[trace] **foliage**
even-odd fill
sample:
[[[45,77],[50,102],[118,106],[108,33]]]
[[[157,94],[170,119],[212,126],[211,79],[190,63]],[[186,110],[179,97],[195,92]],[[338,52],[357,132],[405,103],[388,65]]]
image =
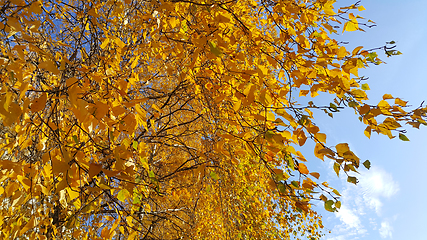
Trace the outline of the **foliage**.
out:
[[[375,132],[408,141],[401,124],[406,123],[418,128],[420,124],[425,124],[426,108],[422,106],[414,110],[404,110],[408,103],[387,93],[377,105],[368,104],[366,79],[358,76],[358,69],[382,62],[375,51],[384,49],[387,56],[400,54],[390,43],[378,49],[364,50],[360,46],[351,51],[329,36],[339,31],[360,31],[374,24],[353,13],[365,9],[357,4],[334,10],[334,0],[252,0],[230,1],[169,0],[165,1],[119,0],[99,1],[1,0],[0,45],[0,119],[1,172],[0,203],[0,235],[2,239],[54,239],[59,238],[74,239],[286,239],[295,236],[316,239],[321,236],[322,220],[311,208],[313,202],[324,201],[325,209],[333,212],[340,207],[339,193],[325,182],[321,183],[318,173],[310,171],[304,162],[309,161],[299,150],[308,140],[315,142],[314,155],[320,159],[329,158],[333,160],[336,173],[347,174],[349,182],[358,183],[352,172],[356,172],[360,161],[345,142],[328,147],[325,136],[315,124],[312,111],[319,111],[332,116],[344,108],[351,108],[366,126],[365,135]],[[314,99],[321,92],[333,98],[329,104],[301,103],[299,97],[307,95]],[[369,169],[369,160],[362,164]]]

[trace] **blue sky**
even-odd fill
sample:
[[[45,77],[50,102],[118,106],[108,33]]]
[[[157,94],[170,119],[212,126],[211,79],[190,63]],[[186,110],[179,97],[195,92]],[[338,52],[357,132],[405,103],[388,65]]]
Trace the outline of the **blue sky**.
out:
[[[411,142],[404,142],[396,138],[391,140],[382,135],[372,134],[371,140],[364,136],[363,131],[365,127],[351,111],[344,111],[334,115],[333,119],[319,113],[316,124],[328,135],[328,146],[343,142],[349,143],[350,147],[363,161],[369,159],[372,165],[370,170],[362,170],[358,178],[361,182],[356,186],[346,182],[345,178],[338,178],[332,169],[332,163],[326,160],[314,166],[321,174],[321,181],[329,181],[342,195],[342,207],[338,213],[330,213],[322,210],[322,204],[317,208],[322,213],[325,227],[333,232],[323,238],[327,240],[414,239],[427,239],[425,231],[427,227],[427,186],[424,179],[427,171],[427,127],[414,129],[408,125],[404,127],[409,131],[405,134]],[[362,0],[361,4],[367,9],[357,14],[377,22],[377,27],[366,29],[366,32],[355,32],[340,34],[337,38],[350,42],[349,49],[362,45],[367,49],[381,46],[390,41],[396,41],[397,49],[404,54],[389,58],[377,53],[388,63],[361,71],[360,74],[369,77],[368,83],[371,89],[368,93],[370,103],[377,104],[382,98],[383,94],[388,93],[407,101],[414,107],[419,106],[423,100],[427,100],[427,67],[425,59],[427,55],[427,1],[423,0],[398,1],[394,0]],[[335,7],[350,5],[357,1],[344,0],[336,2]]]

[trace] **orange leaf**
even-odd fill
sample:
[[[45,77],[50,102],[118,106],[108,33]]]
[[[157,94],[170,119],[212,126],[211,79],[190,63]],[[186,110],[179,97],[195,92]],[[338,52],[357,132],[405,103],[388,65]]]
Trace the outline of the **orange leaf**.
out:
[[[298,164],[298,169],[300,173],[305,174],[309,174],[309,172],[305,164],[301,163]]]
[[[315,172],[311,172],[310,175],[311,175],[317,179],[319,179],[320,175],[319,173]]]
[[[91,179],[95,176],[100,173],[102,169],[102,165],[93,163],[91,163],[89,167],[89,179]]]
[[[383,96],[383,100],[392,99],[393,99],[393,96],[390,94],[384,94]]]
[[[45,106],[47,101],[47,95],[46,93],[42,93],[42,95],[38,98],[34,100],[30,106],[32,112],[37,112],[43,109],[44,109]]]
[[[55,160],[56,161],[52,161],[52,172],[55,174],[63,173],[67,171],[69,169],[69,165],[68,163],[63,161]]]

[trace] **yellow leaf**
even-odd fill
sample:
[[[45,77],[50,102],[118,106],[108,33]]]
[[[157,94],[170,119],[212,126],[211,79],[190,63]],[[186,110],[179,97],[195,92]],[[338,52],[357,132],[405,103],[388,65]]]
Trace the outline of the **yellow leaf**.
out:
[[[45,108],[47,100],[47,95],[46,93],[42,93],[40,97],[33,100],[33,101],[30,106],[32,112],[37,112]]]
[[[233,107],[234,111],[238,112],[241,106],[242,101],[240,100],[239,100],[235,102]]]
[[[31,180],[24,176],[20,175],[18,175],[17,178],[21,183],[25,189],[26,190],[30,189],[32,184]]]
[[[297,39],[296,37],[297,42],[301,45],[301,47],[308,49],[310,48],[310,43],[306,37],[302,35],[298,35]]]
[[[402,126],[393,118],[390,117],[386,118],[383,122],[383,123],[389,130],[393,130],[398,128]]]
[[[299,94],[300,98],[302,96],[306,96],[309,92],[309,90],[300,90]]]
[[[110,236],[114,236],[115,235],[115,231],[117,227],[120,222],[121,218],[120,220],[120,217],[117,217],[117,218],[113,224],[110,230]]]
[[[305,164],[303,163],[299,163],[298,165],[298,169],[300,173],[305,174],[309,174],[309,172]]]
[[[360,47],[356,47],[352,52],[353,57],[354,56],[358,54],[359,52],[363,47],[364,46],[358,46]]]
[[[104,170],[102,170],[104,174],[111,178],[112,177],[116,177],[116,176],[119,172],[120,171],[115,171],[103,169]],[[109,187],[108,188],[109,190]]]
[[[394,99],[394,97],[390,94],[384,94],[383,96],[383,100],[392,99]]]
[[[324,158],[325,153],[320,151],[325,148],[320,144],[318,142],[315,147],[314,152],[315,156],[320,159],[323,160]]]
[[[326,134],[322,133],[316,133],[315,135],[318,141],[323,142],[321,143],[326,143]]]
[[[3,106],[6,111],[9,112],[9,107],[12,101],[12,92],[7,92],[6,94],[6,98],[5,102]]]
[[[159,112],[164,114],[164,111],[155,104],[152,104],[153,109],[154,109]]]
[[[107,48],[106,47],[109,43],[110,39],[108,38],[106,38],[103,42],[100,47],[103,49]]]
[[[352,19],[354,20],[351,20],[345,23],[344,28],[343,33],[345,29],[346,32],[347,31],[355,31],[359,29],[357,20],[356,19]]]
[[[332,3],[328,4],[330,3],[326,3],[323,7],[323,11],[328,15],[336,15],[336,14],[333,10],[332,11],[333,7]]]
[[[18,19],[13,17],[9,17],[8,19],[7,17],[7,23],[13,30],[17,32],[22,31],[22,27]]]
[[[26,82],[22,84],[19,89],[20,89],[19,99],[21,99],[25,96],[26,92],[29,88],[30,86],[29,82]]]
[[[364,130],[365,137],[366,135],[369,139],[371,135],[371,127],[369,126],[365,128],[367,129]]]
[[[44,69],[56,75],[60,73],[60,72],[55,62],[49,59],[47,59],[43,61],[39,64],[39,67]]]
[[[336,148],[337,153],[341,156],[346,152],[350,150],[348,144],[346,143],[339,143],[341,144],[337,144],[335,148]]]
[[[295,206],[304,211],[305,212],[307,212],[309,209],[309,203],[305,202],[303,202],[297,201],[296,203],[295,201]]]
[[[123,48],[127,45],[122,41],[120,40],[122,39],[116,38],[115,38],[114,42],[116,43],[119,48]]]
[[[347,54],[346,48],[344,47],[340,47],[338,52],[337,55],[338,59],[343,59]]]
[[[390,106],[388,102],[384,100],[382,100],[378,103],[378,107],[381,108],[386,109],[390,108]]]
[[[96,107],[95,111],[95,115],[97,119],[101,119],[102,118],[108,113],[109,109],[109,105],[101,102],[97,102],[95,106]]]
[[[35,224],[35,216],[33,215],[26,225],[19,231],[19,236],[23,235],[24,233],[33,228],[34,228]]]
[[[40,1],[36,1],[32,3],[29,8],[29,12],[31,12],[37,14],[41,14],[43,12],[42,9],[42,2]]]
[[[396,98],[395,100],[395,104],[399,105],[403,107],[405,107],[407,105],[407,101],[404,101],[399,98]]]
[[[66,189],[70,198],[70,201],[74,201],[72,200],[77,199],[80,197],[80,193],[78,189],[73,189],[70,187],[66,188]]]
[[[139,62],[140,56],[138,55],[134,60],[131,65],[132,70],[133,69],[137,66]]]

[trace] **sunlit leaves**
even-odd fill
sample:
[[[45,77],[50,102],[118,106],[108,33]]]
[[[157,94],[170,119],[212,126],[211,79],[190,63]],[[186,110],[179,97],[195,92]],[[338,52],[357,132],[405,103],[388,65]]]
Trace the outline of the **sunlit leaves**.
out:
[[[84,232],[90,239],[121,237],[132,239],[136,237],[174,239],[178,238],[203,239],[239,238],[270,239],[298,234],[317,240],[321,234],[321,218],[311,209],[318,195],[328,212],[340,208],[339,193],[325,182],[319,183],[320,174],[311,170],[313,152],[316,158],[333,160],[333,170],[339,175],[358,171],[360,160],[350,149],[348,144],[330,142],[317,120],[318,112],[331,116],[351,107],[366,126],[364,134],[370,138],[372,131],[394,137],[396,132],[403,135],[405,122],[417,128],[425,123],[425,107],[407,111],[407,102],[387,94],[376,106],[368,100],[366,78],[359,76],[359,69],[381,63],[378,53],[358,47],[353,50],[331,38],[338,28],[348,31],[360,30],[372,22],[352,14],[365,9],[358,5],[340,7],[332,1],[304,1],[278,2],[272,6],[253,1],[198,3],[184,1],[164,2],[125,1],[85,1],[57,2],[36,1],[23,8],[13,0],[1,13],[4,29],[1,42],[0,133],[2,184],[0,191],[3,201],[1,237],[19,235],[23,238],[81,238]],[[317,102],[319,94],[329,94],[332,98],[325,105]],[[399,55],[388,41],[384,55]],[[305,150],[314,143],[314,152]],[[369,169],[369,161],[362,164]]]
[[[100,46],[102,49],[105,49],[109,43],[110,41],[109,37],[108,39],[107,37],[102,43]]]
[[[369,138],[371,137],[371,127],[369,126],[368,125],[364,131],[365,136]]]
[[[346,143],[339,143],[341,144],[337,144],[335,147],[337,151],[338,154],[341,155],[342,155],[350,150],[348,144]]]
[[[123,202],[130,196],[130,194],[127,189],[123,189],[119,191],[117,197],[117,199]]]
[[[358,23],[356,19],[353,19],[345,23],[344,28],[345,31],[355,31],[359,29],[358,27]]]
[[[359,6],[358,9],[359,11],[363,11],[366,10],[363,6]]]
[[[305,164],[301,163],[299,163],[298,168],[300,172],[300,173],[304,174],[308,174],[309,172]]]

